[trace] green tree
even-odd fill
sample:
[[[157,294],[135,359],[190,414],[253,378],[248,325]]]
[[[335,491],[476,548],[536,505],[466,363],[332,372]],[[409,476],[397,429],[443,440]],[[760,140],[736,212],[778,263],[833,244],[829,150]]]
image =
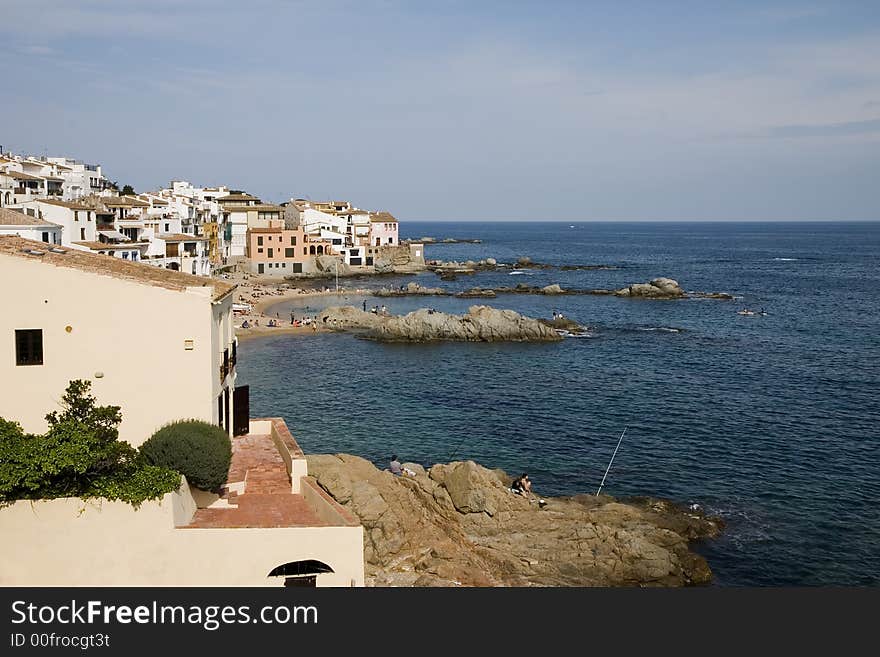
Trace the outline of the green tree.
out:
[[[72,496],[120,499],[134,504],[159,497],[177,488],[180,480],[177,472],[148,464],[131,444],[118,440],[118,427],[122,418],[119,406],[97,406],[95,397],[90,394],[91,381],[75,380],[70,382],[61,401],[62,411],[53,411],[45,416],[50,428],[44,435],[26,434],[18,423],[0,419],[0,503],[23,499],[39,499]]]
[[[122,187],[121,195],[132,195],[130,196],[136,195],[136,193],[134,189],[131,185],[127,184]]]

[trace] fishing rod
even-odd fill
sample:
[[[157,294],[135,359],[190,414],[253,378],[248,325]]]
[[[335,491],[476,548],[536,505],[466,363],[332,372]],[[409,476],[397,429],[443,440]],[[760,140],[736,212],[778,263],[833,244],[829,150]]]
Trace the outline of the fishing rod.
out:
[[[466,434],[459,443],[458,443],[453,451],[450,455],[447,460],[447,462],[451,462],[452,461],[452,457],[456,454],[461,446],[468,436]]]
[[[620,437],[617,445],[614,451],[596,494],[598,497],[601,491],[601,490],[604,485],[607,475],[610,470],[611,465],[621,444],[623,438],[629,426],[626,426],[623,431]]]

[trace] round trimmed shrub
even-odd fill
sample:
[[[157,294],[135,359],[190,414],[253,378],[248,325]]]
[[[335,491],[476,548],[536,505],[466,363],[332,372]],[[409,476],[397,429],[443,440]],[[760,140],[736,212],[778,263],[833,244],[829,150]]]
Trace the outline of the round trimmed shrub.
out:
[[[231,460],[231,442],[225,431],[218,426],[199,420],[180,420],[164,426],[154,433],[140,448],[140,452],[149,464],[173,469],[186,477],[190,484],[205,491],[216,491],[226,482]]]

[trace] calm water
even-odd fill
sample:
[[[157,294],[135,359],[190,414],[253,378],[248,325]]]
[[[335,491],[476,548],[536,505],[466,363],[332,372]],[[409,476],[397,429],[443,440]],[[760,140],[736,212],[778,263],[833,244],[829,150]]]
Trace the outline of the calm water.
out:
[[[648,494],[700,505],[727,518],[729,527],[722,539],[700,546],[721,585],[880,585],[880,405],[877,392],[880,372],[880,223],[814,224],[407,223],[401,237],[480,238],[484,243],[428,246],[426,256],[443,260],[493,257],[507,263],[523,255],[552,264],[612,264],[621,269],[598,271],[535,271],[528,274],[484,273],[445,283],[432,274],[382,280],[383,285],[413,281],[457,290],[475,286],[558,283],[564,287],[617,287],[663,275],[677,279],[686,290],[727,291],[742,297],[735,301],[695,300],[657,302],[588,296],[556,297],[500,296],[489,304],[549,319],[554,309],[594,328],[593,337],[554,344],[467,344],[385,345],[341,334],[244,340],[238,383],[251,385],[252,416],[282,414],[306,452],[347,452],[365,456],[384,468],[391,453],[422,464],[468,459],[512,472],[528,471],[540,495],[595,492],[623,427],[629,427],[604,489],[617,496]],[[396,314],[427,305],[460,313],[476,301],[434,298],[369,299],[368,306],[383,302]],[[319,309],[314,299],[279,306],[281,316]],[[767,316],[738,316],[742,307],[767,310]],[[346,302],[359,306],[364,297],[351,296]]]

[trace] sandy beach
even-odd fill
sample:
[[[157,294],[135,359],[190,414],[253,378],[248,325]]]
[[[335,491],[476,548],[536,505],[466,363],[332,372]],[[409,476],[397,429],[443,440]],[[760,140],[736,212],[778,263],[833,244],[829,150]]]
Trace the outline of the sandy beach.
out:
[[[234,303],[251,306],[251,310],[246,312],[235,311],[235,333],[239,338],[256,337],[279,334],[310,335],[330,330],[313,324],[305,325],[301,324],[291,325],[289,317],[276,317],[266,312],[269,308],[290,299],[326,296],[339,296],[355,294],[370,295],[371,291],[366,289],[338,288],[326,286],[322,289],[296,287],[291,283],[274,279],[267,279],[251,274],[236,273],[223,276],[222,280],[236,284]],[[269,321],[275,319],[277,326],[268,326]],[[241,328],[246,321],[248,328]]]

